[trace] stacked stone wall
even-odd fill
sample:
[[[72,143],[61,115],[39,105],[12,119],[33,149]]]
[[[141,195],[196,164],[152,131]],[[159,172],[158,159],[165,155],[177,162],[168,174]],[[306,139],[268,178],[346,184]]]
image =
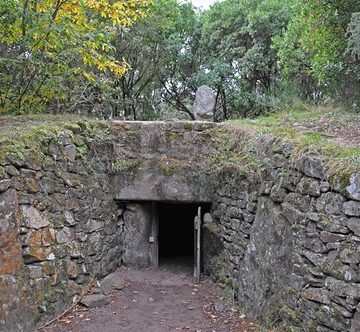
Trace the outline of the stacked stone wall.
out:
[[[74,301],[91,279],[105,276],[115,270],[121,262],[122,252],[121,240],[124,226],[122,216],[122,210],[117,208],[111,184],[112,156],[112,145],[107,127],[101,126],[96,130],[89,124],[71,126],[71,130],[50,130],[39,136],[40,142],[24,142],[23,146],[17,146],[23,142],[13,141],[3,148],[7,151],[0,159],[0,331],[31,331],[36,323],[60,313]]]
[[[149,262],[147,238],[152,215],[150,200],[213,202],[212,217],[207,216],[204,226],[203,259],[205,272],[225,286],[253,317],[300,331],[360,331],[360,176],[353,174],[336,177],[329,175],[320,154],[313,151],[295,152],[290,144],[267,136],[257,137],[239,129],[235,134],[227,126],[203,123],[120,123],[110,124],[80,122],[71,124],[31,130],[17,139],[0,137],[0,331],[32,331],[35,325],[58,314],[72,303],[91,280],[106,276],[124,262],[146,266]],[[116,199],[125,201],[128,192],[134,202],[119,206]]]
[[[290,146],[278,140],[267,138],[258,139],[254,154],[261,162],[255,173],[240,173],[236,168],[223,170],[219,177],[213,212],[213,222],[205,224],[206,245],[211,255],[205,254],[205,270],[217,280],[228,288],[246,308],[252,317],[261,318],[263,323],[274,324],[281,324],[287,328],[302,331],[360,331],[360,195],[359,176],[355,175],[335,180],[327,175],[321,155],[305,151],[297,160],[293,159]]]

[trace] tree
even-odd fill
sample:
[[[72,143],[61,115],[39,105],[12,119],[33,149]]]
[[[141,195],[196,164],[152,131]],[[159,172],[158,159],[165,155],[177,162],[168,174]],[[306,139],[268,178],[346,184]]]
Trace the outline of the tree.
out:
[[[74,104],[79,96],[87,93],[88,83],[94,81],[97,73],[110,72],[119,78],[127,71],[128,67],[124,61],[119,61],[114,58],[115,49],[111,43],[112,37],[121,27],[130,25],[136,20],[143,17],[150,1],[146,0],[109,1],[101,0],[39,0],[35,2],[28,0],[11,0],[0,2],[0,112],[6,112],[11,111],[16,112],[39,111],[48,108],[51,103],[60,102],[69,105]]]
[[[123,115],[127,117],[139,119],[152,119],[161,115],[165,108],[174,112],[179,111],[193,117],[189,104],[196,88],[192,82],[193,75],[197,72],[195,51],[197,46],[196,39],[199,34],[197,23],[198,17],[191,3],[180,3],[176,0],[155,0],[145,19],[140,20],[130,28],[122,31],[115,37],[114,44],[116,51],[116,58],[120,60],[123,56],[131,69],[122,77],[114,81],[112,88],[113,93],[112,106],[115,116]]]
[[[324,92],[338,98],[345,93],[346,99],[353,99],[352,95],[358,88],[353,89],[349,88],[349,79],[353,82],[352,86],[358,86],[358,82],[352,74],[355,69],[349,56],[346,52],[347,44],[347,31],[352,13],[360,10],[360,3],[356,0],[331,0],[327,1],[313,0],[297,1],[293,0],[292,7],[293,15],[289,23],[287,30],[282,38],[278,38],[276,43],[279,49],[281,63],[286,73],[293,77],[297,77],[297,84],[303,86],[303,90],[306,97]]]
[[[279,34],[286,25],[289,17],[289,12],[287,2],[276,0],[226,0],[212,6],[210,10],[203,15],[202,49],[203,59],[201,71],[199,75],[203,82],[212,86],[217,94],[217,99],[221,106],[222,117],[227,118],[242,115],[256,114],[264,109],[263,100],[270,91],[276,80],[277,71],[277,52],[272,47],[272,39]]]

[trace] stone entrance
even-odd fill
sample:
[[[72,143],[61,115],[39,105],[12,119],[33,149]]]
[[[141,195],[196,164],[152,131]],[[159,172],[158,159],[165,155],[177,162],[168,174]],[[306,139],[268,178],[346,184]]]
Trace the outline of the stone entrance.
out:
[[[158,240],[159,246],[159,264],[170,263],[181,263],[192,266],[194,259],[194,219],[197,213],[198,205],[194,204],[171,204],[159,203],[157,205],[159,220],[159,236]]]
[[[194,229],[194,222],[200,207],[202,218],[205,213],[210,212],[211,207],[211,203],[181,202],[171,202],[162,201],[158,202],[118,202],[123,211],[124,227],[124,248],[123,264],[130,266],[150,267],[149,266],[157,267],[162,264],[181,265],[185,265],[189,268],[193,268],[195,263],[196,251],[196,244],[197,240]],[[199,251],[201,252],[202,239],[201,239]]]

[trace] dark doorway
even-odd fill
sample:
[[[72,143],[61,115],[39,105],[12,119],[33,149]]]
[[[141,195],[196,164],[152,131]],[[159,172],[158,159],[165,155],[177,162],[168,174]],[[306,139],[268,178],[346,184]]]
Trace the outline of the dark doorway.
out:
[[[161,265],[184,266],[188,267],[192,269],[194,265],[194,219],[197,214],[200,205],[202,208],[203,214],[210,210],[210,204],[190,204],[158,203],[157,207],[159,227],[159,262]]]

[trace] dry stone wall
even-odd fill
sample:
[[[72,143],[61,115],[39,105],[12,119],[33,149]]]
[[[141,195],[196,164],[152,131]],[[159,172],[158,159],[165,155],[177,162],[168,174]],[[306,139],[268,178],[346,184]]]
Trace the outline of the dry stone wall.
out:
[[[118,210],[113,198],[113,192],[110,185],[112,145],[107,127],[83,123],[64,130],[55,130],[49,129],[21,145],[21,141],[7,142],[0,163],[0,331],[31,331],[41,318],[45,319],[59,313],[71,303],[92,278],[105,276],[115,270],[121,261],[122,251],[121,241],[123,229],[122,211]]]
[[[301,331],[360,331],[360,176],[354,175],[336,179],[329,177],[321,156],[312,151],[294,152],[291,144],[267,136],[257,137],[227,126],[200,122],[192,123],[97,123],[76,121],[71,124],[50,124],[27,129],[18,137],[11,135],[0,137],[0,331],[32,331],[35,326],[59,313],[76,299],[91,279],[105,277],[123,263],[145,266],[149,263],[147,236],[152,215],[150,201],[180,201],[213,202],[212,212],[205,219],[203,251],[204,271],[229,289],[251,316]],[[128,194],[131,201],[120,205],[115,200],[126,200]]]
[[[213,125],[206,123],[155,123],[121,122],[107,123],[76,120],[71,123],[30,123],[30,129],[21,124],[15,124],[16,132],[0,135],[0,332],[33,331],[34,327],[59,314],[75,300],[91,280],[105,277],[123,263],[145,266],[149,265],[148,230],[152,204],[120,204],[116,201],[119,191],[130,186],[137,196],[137,200],[164,200],[170,192],[173,198],[180,189],[185,199],[191,199],[195,193],[199,200],[206,198],[209,191],[192,183],[190,179],[197,178],[195,172],[197,160],[203,161],[205,152],[209,150],[206,141],[210,136]],[[155,188],[158,196],[142,197],[141,186],[152,187],[153,182],[160,184]],[[141,183],[139,188],[131,182],[139,178],[140,174],[148,175],[149,183]],[[135,197],[124,197],[131,200]]]
[[[239,173],[237,169],[228,169],[221,172],[213,210],[213,221],[205,224],[205,271],[228,288],[246,308],[252,317],[261,318],[264,323],[278,324],[301,331],[360,331],[360,225],[359,176],[351,175],[350,183],[348,178],[330,181],[324,168],[321,155],[306,153],[295,162],[291,158],[291,146],[280,141],[265,137],[258,140],[253,150],[255,156],[260,162],[256,173]]]

